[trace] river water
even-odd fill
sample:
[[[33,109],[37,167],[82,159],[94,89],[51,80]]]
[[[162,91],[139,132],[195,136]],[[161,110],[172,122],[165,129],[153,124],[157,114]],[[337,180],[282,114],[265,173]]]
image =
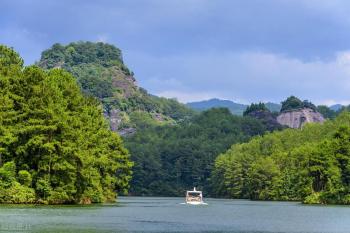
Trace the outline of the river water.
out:
[[[205,206],[192,206],[179,204],[185,200],[181,198],[158,198],[136,197],[120,197],[117,204],[84,206],[39,206],[17,205],[0,205],[0,232],[33,232],[37,233],[46,232],[111,232],[122,233],[126,232],[145,233],[175,232],[240,233],[259,233],[272,232],[295,233],[350,233],[350,207],[342,206],[309,206],[291,202],[267,202],[240,200],[204,199],[209,204]]]

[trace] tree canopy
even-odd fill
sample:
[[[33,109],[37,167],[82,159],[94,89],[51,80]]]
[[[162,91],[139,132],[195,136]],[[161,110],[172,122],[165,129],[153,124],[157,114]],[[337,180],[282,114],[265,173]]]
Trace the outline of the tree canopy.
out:
[[[136,195],[170,195],[174,196],[183,195],[185,190],[195,187],[203,189],[206,195],[212,195],[210,184],[208,181],[213,167],[214,161],[217,155],[225,151],[234,143],[245,142],[253,136],[264,134],[268,129],[261,121],[250,117],[233,116],[227,108],[214,108],[203,112],[194,118],[177,125],[166,125],[160,126],[156,124],[150,125],[151,121],[147,121],[145,116],[138,118],[138,124],[144,126],[135,135],[125,138],[126,147],[130,149],[132,159],[135,163],[130,193]]]
[[[317,109],[315,105],[310,102],[306,100],[302,101],[296,97],[295,96],[291,96],[286,99],[286,100],[282,102],[282,105],[281,112],[287,111],[296,110],[303,108],[308,108],[312,109],[316,111]]]
[[[0,190],[0,202],[7,203],[82,203],[101,202],[115,200],[116,192],[126,192],[131,175],[131,168],[132,164],[129,160],[129,154],[122,144],[120,137],[109,130],[108,125],[103,117],[101,105],[94,99],[85,97],[82,93],[74,77],[61,69],[54,69],[50,71],[45,71],[35,66],[23,67],[23,60],[11,49],[0,45]]]
[[[91,63],[98,64],[104,67],[110,67],[116,65],[122,66],[123,64],[122,53],[119,49],[112,45],[100,42],[95,43],[91,42],[84,42],[74,42],[64,46],[58,43],[54,44],[51,49],[45,50],[42,54],[42,58],[39,65],[46,69],[54,68],[58,66],[66,69],[70,69],[73,66],[84,64],[89,64]],[[123,67],[127,73],[129,73],[127,67]]]
[[[306,203],[326,203],[349,204],[350,200],[350,122],[350,112],[343,112],[334,121],[327,121],[323,124],[308,124],[302,129],[286,129],[282,131],[256,137],[247,143],[233,145],[229,150],[218,157],[215,162],[215,167],[211,176],[211,181],[214,195],[235,198],[248,198],[256,200],[300,200]]]
[[[265,104],[260,102],[261,103],[256,103],[258,104],[253,103],[249,106],[246,109],[243,114],[245,116],[249,115],[249,113],[257,111],[269,111],[269,110],[266,106]]]

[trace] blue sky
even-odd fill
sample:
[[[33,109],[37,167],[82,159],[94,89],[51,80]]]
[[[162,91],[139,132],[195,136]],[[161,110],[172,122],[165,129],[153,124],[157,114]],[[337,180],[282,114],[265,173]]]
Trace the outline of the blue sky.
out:
[[[335,103],[350,104],[350,13],[350,1],[344,0],[147,0],[62,0],[58,1],[54,0],[0,0],[1,13],[0,18],[0,43],[14,47],[29,65],[39,59],[42,51],[57,42],[65,44],[78,40],[101,41],[111,43],[122,49],[125,62],[134,72],[139,84],[151,93],[167,97],[173,97],[183,102],[194,101],[216,97],[246,103],[261,101],[280,102],[290,95],[295,95],[319,104],[331,104]]]

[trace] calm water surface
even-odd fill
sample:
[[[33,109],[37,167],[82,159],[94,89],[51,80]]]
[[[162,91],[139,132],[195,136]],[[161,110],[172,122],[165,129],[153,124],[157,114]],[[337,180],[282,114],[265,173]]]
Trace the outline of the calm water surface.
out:
[[[121,197],[118,204],[108,205],[78,206],[38,206],[0,205],[0,232],[82,232],[115,232],[119,233],[130,232],[144,233],[161,232],[183,232],[254,233],[270,232],[299,233],[350,233],[350,207],[338,206],[306,206],[298,203],[286,202],[265,202],[238,200],[206,199],[208,206],[191,206],[180,204],[184,198],[156,198],[134,197]]]

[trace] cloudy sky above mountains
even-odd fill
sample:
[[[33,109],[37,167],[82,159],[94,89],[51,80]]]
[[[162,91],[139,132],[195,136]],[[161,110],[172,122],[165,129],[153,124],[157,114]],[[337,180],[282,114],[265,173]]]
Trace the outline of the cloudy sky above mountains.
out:
[[[57,42],[65,44],[73,41],[84,40],[109,42],[122,49],[125,63],[134,71],[139,84],[154,94],[176,98],[183,102],[206,99],[214,97],[228,99],[244,103],[263,101],[279,102],[292,94],[319,104],[331,104],[335,103],[350,104],[350,13],[350,1],[344,0],[168,0],[58,0],[0,0],[0,43],[14,47],[24,58],[27,64],[31,64],[40,58],[40,52]]]

